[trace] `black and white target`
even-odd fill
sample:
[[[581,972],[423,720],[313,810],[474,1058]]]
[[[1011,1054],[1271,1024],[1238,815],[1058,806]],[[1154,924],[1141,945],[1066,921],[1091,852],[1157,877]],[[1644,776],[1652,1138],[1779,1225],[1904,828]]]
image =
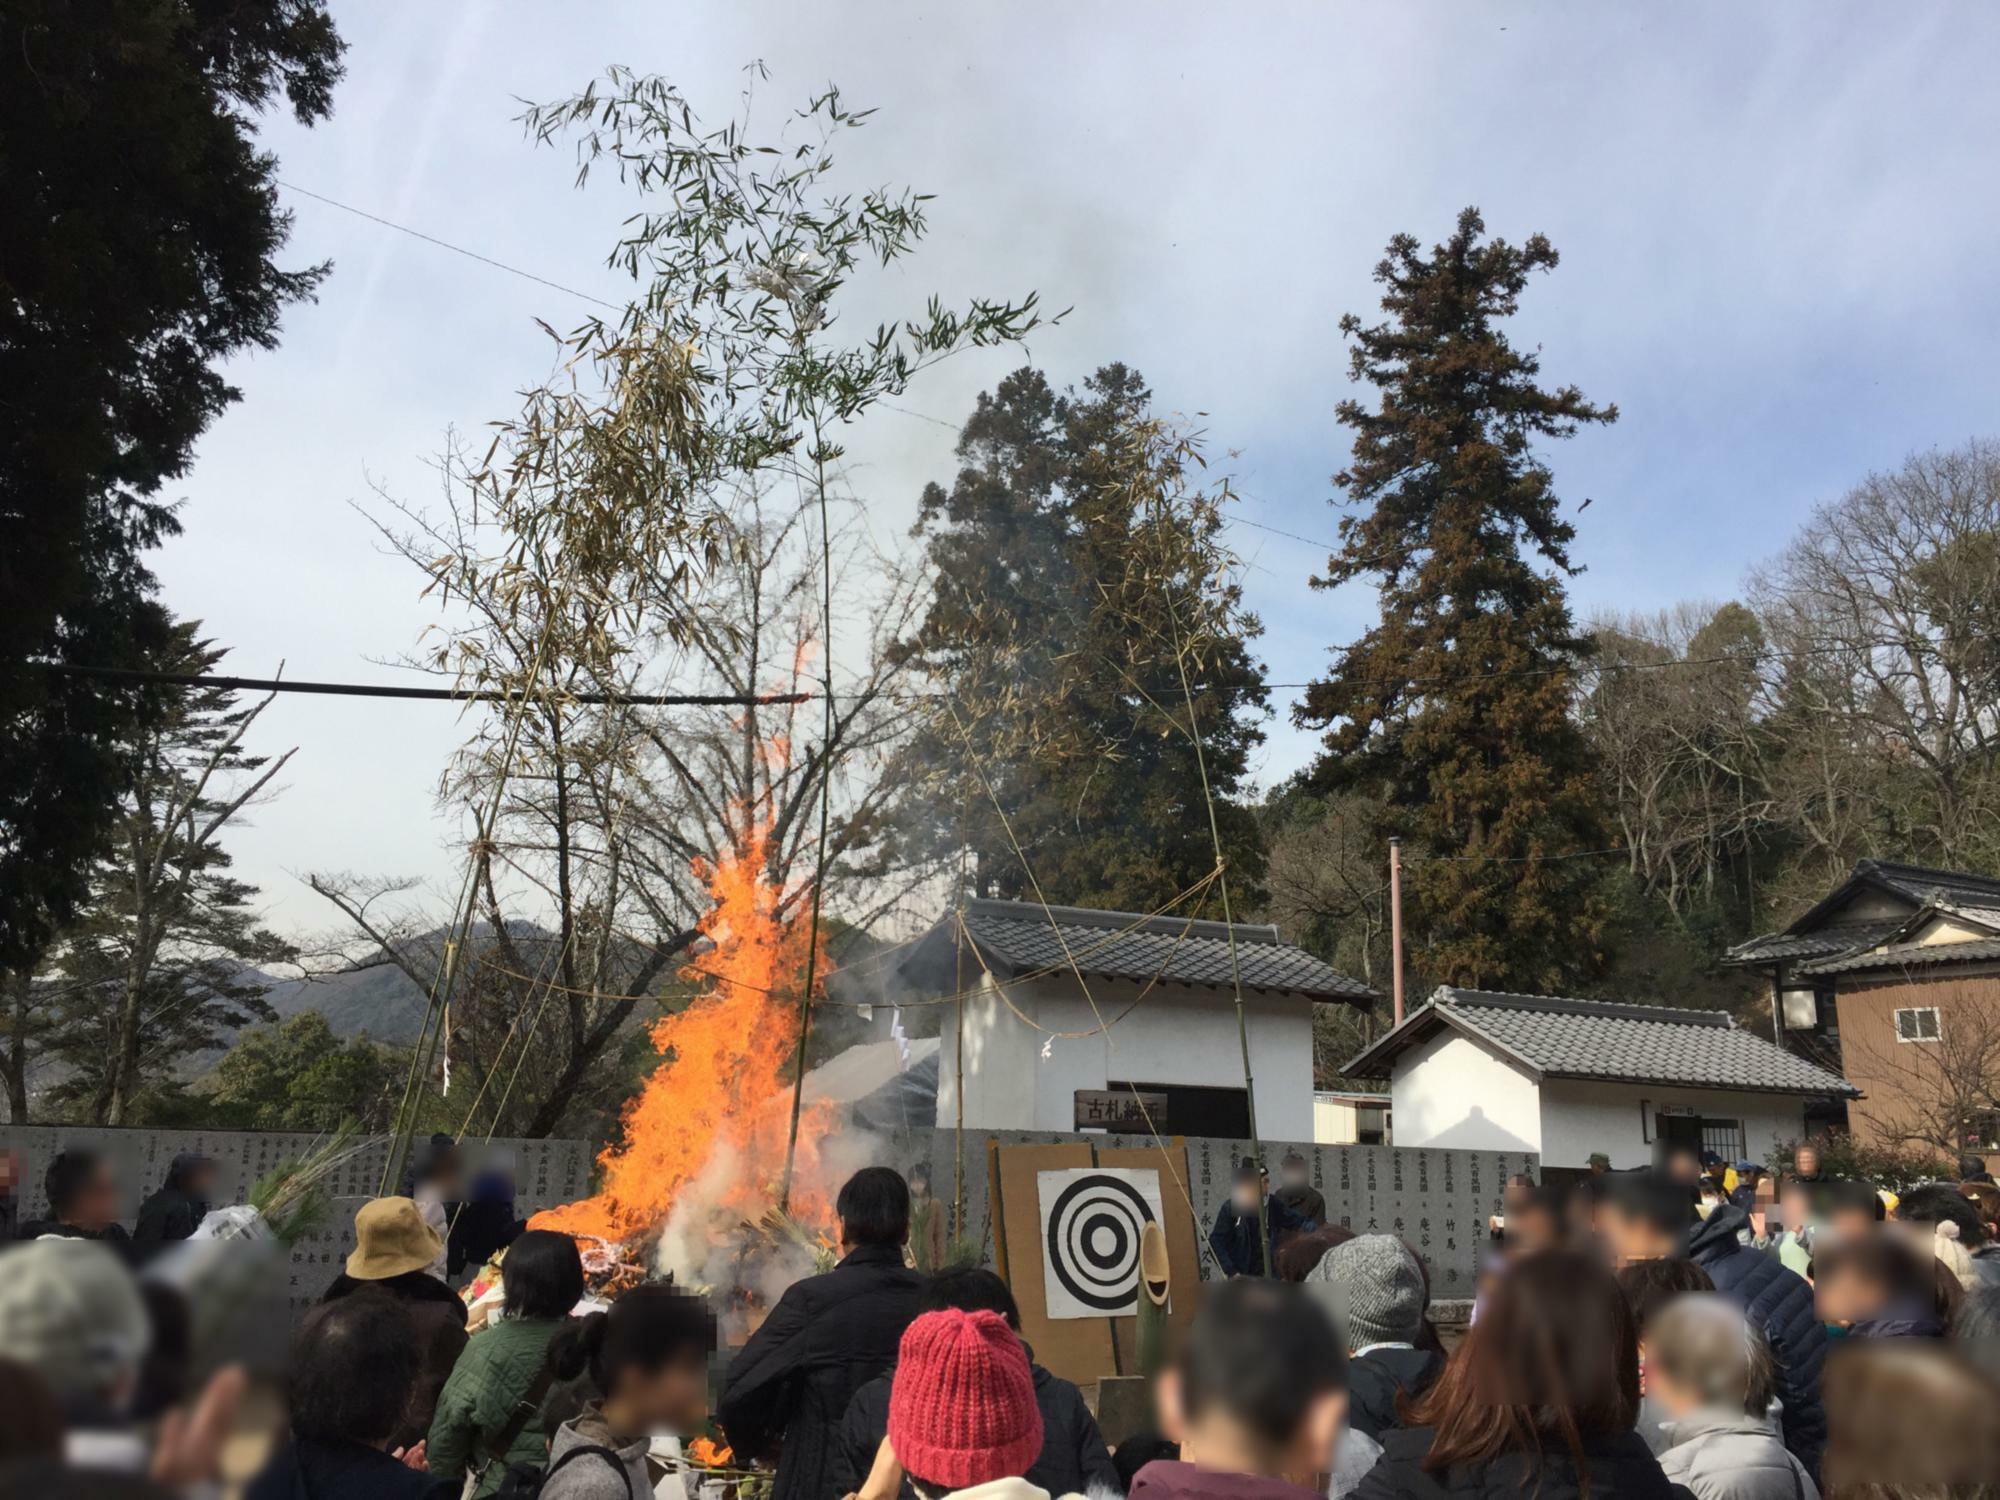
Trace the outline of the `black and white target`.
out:
[[[1145,1224],[1163,1220],[1158,1173],[1151,1169],[1080,1168],[1038,1172],[1047,1313],[1051,1319],[1074,1319],[1134,1313],[1141,1237]]]

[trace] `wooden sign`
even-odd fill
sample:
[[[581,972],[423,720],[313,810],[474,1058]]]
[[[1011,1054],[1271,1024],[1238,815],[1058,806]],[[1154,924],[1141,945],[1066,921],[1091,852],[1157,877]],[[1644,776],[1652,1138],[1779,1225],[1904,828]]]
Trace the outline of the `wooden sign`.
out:
[[[1165,1134],[1170,1128],[1166,1094],[1131,1090],[1080,1090],[1074,1092],[1074,1128],[1079,1131],[1098,1129]]]

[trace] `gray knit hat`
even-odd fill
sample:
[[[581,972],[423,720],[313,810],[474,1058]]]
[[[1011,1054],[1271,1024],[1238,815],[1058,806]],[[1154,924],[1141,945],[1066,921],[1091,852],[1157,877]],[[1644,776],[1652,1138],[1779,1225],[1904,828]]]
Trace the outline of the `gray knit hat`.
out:
[[[103,1400],[113,1394],[122,1378],[134,1377],[152,1338],[149,1318],[134,1277],[110,1248],[92,1241],[48,1235],[0,1254],[0,1355],[33,1368],[60,1401]]]
[[[1328,1250],[1306,1277],[1307,1286],[1332,1313],[1350,1351],[1381,1343],[1411,1343],[1417,1338],[1425,1310],[1424,1276],[1414,1256],[1397,1238],[1382,1234],[1364,1234]]]

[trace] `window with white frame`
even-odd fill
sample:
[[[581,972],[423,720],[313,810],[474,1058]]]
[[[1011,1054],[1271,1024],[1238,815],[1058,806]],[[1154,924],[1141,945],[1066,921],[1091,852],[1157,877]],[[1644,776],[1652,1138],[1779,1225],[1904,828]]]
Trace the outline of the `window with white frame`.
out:
[[[1928,1042],[1940,1040],[1939,1010],[1935,1007],[1899,1008],[1894,1013],[1896,1035],[1899,1042]]]

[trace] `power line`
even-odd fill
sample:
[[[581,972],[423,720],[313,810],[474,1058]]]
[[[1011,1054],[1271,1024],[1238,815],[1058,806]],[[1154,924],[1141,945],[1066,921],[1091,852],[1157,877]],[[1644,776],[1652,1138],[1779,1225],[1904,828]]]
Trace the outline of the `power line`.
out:
[[[627,305],[613,302],[544,277],[316,192],[275,178],[280,187],[377,224],[521,278],[621,313],[627,311]]]
[[[574,288],[314,191],[277,178],[280,187],[403,234],[518,277],[621,313],[627,307]],[[1234,515],[1226,518],[1226,524],[1247,526],[1334,553],[1340,549],[1337,544]],[[960,424],[886,401],[875,403],[897,414],[926,422],[957,434],[961,429]]]
[[[513,702],[523,695],[497,691],[257,678],[50,663],[33,664],[55,675],[127,682],[246,691],[442,701]],[[566,701],[590,704],[622,704],[642,706],[755,706],[805,703],[815,694],[609,694],[595,691],[561,694]]]

